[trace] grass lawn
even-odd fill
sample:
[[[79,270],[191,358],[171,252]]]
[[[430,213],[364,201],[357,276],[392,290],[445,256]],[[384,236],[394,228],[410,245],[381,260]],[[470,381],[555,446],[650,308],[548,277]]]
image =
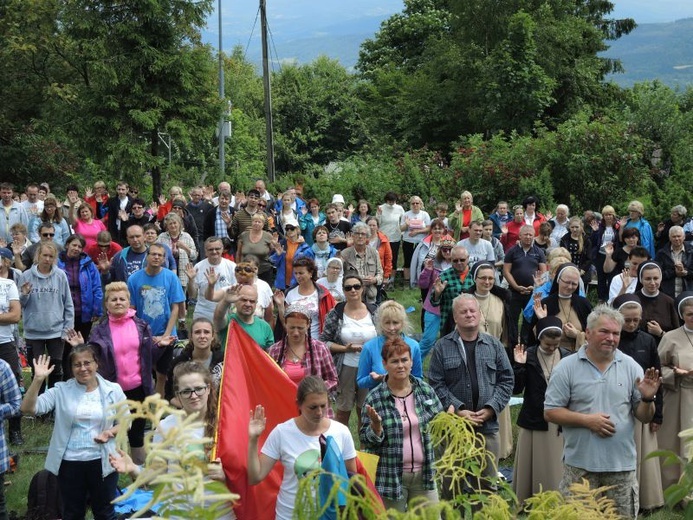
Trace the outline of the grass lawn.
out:
[[[20,459],[16,473],[7,475],[5,491],[8,511],[21,517],[26,513],[28,488],[32,476],[44,466],[45,454],[50,438],[52,427],[52,422],[24,417],[22,421],[22,426],[25,443],[21,448],[11,447],[11,453],[19,453]],[[409,314],[410,319],[416,333],[420,333],[420,319],[421,305],[418,290],[413,290],[398,288],[389,292],[389,297],[399,302],[406,308],[415,307],[415,311]],[[648,517],[653,520],[671,520],[684,518],[683,514],[666,510],[661,510]],[[350,429],[355,439],[358,439],[356,414],[352,413],[350,424]],[[513,457],[501,460],[500,466],[512,467]],[[516,406],[512,409],[513,425],[520,407]],[[27,370],[24,375],[27,388],[30,381],[30,374]],[[129,484],[129,478],[121,478],[121,486]],[[514,425],[514,438],[517,439],[517,427]],[[427,371],[427,361],[424,365],[424,371]]]

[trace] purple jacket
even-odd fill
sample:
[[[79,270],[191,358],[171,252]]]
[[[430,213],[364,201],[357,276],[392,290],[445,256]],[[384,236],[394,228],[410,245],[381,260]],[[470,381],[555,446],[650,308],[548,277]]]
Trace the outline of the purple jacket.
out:
[[[98,347],[99,363],[98,373],[105,379],[112,382],[117,382],[117,365],[115,359],[115,355],[108,317],[104,317],[92,328],[89,338],[89,343]],[[143,389],[146,396],[152,395],[154,391],[152,372],[154,364],[165,350],[154,347],[150,326],[143,320],[133,315],[140,339],[140,370]]]

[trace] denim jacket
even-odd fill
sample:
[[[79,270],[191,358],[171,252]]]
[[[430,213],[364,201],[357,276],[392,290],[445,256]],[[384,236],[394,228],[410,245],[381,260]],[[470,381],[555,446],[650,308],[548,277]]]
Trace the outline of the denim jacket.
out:
[[[477,377],[479,394],[477,410],[472,410],[472,388],[470,378],[470,369],[463,355],[458,332],[455,330],[438,341],[432,351],[429,369],[429,383],[434,388],[445,410],[451,405],[456,409],[477,411],[488,406],[495,412],[495,416],[483,424],[479,431],[483,434],[494,433],[499,431],[498,415],[508,405],[514,386],[514,373],[507,354],[499,340],[485,333],[479,333],[475,353],[475,369]]]

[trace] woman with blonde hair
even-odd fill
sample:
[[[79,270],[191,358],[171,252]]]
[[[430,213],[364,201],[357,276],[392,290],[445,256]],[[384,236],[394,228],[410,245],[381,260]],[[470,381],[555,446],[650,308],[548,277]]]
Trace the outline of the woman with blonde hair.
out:
[[[153,367],[163,351],[155,347],[149,325],[135,315],[135,310],[130,307],[130,295],[126,282],[112,282],[105,287],[103,299],[107,315],[105,319],[100,320],[92,329],[87,342],[97,351],[99,362],[98,372],[105,379],[120,386],[128,399],[142,402],[148,396],[154,394],[154,383],[152,375]],[[144,461],[144,441],[145,419],[134,419],[128,434],[132,457],[140,464]],[[86,341],[80,333],[73,330],[68,333],[67,342],[74,347]]]
[[[609,287],[611,280],[615,274],[613,271],[607,273],[605,269],[605,264],[608,256],[610,258],[614,251],[618,249],[620,243],[619,234],[620,224],[616,218],[615,211],[612,206],[607,205],[602,208],[602,219],[595,227],[593,224],[593,231],[591,235],[592,254],[592,258],[597,274],[597,293],[599,301],[604,302],[608,300]]]
[[[637,228],[640,234],[640,243],[649,253],[653,259],[655,255],[655,246],[654,235],[650,224],[644,217],[645,210],[643,205],[640,201],[634,200],[629,203],[628,208],[628,217],[622,217],[620,221],[619,236],[621,239],[624,231],[629,228]]]
[[[448,218],[448,225],[453,231],[453,237],[458,241],[469,237],[469,228],[471,223],[477,221],[483,221],[484,217],[483,213],[479,207],[473,205],[473,195],[468,191],[462,191],[460,198],[456,203],[456,208],[452,215]]]

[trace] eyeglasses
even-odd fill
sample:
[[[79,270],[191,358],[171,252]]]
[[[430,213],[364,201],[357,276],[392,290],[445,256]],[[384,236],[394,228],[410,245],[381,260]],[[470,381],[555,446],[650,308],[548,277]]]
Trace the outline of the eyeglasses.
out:
[[[90,368],[94,363],[94,361],[83,361],[85,362],[71,364],[73,369]]]
[[[495,278],[493,276],[483,277],[479,276],[481,277],[477,277],[476,280],[481,281],[487,282],[491,282],[495,281]]]
[[[179,396],[187,399],[191,398],[193,393],[199,397],[203,395],[208,390],[208,385],[197,387],[190,389],[184,389],[177,392]]]
[[[442,247],[439,249],[443,252],[451,252],[452,248],[450,247]]]
[[[466,258],[455,258],[457,259],[452,259],[451,261],[453,264],[458,263],[466,263],[468,259]]]
[[[137,205],[133,205],[132,208],[134,210],[143,209],[143,206]]]
[[[55,235],[55,233],[41,233],[41,236],[44,237],[54,237]]]
[[[248,266],[245,266],[241,267],[237,267],[235,268],[235,272],[239,272],[252,273],[254,272],[254,269],[252,267]]]
[[[360,232],[356,232],[351,234],[354,236],[366,237],[370,235],[367,233]]]
[[[344,285],[343,288],[344,292],[349,292],[353,290],[356,291],[361,290],[362,286],[361,284],[356,284],[352,285]]]

